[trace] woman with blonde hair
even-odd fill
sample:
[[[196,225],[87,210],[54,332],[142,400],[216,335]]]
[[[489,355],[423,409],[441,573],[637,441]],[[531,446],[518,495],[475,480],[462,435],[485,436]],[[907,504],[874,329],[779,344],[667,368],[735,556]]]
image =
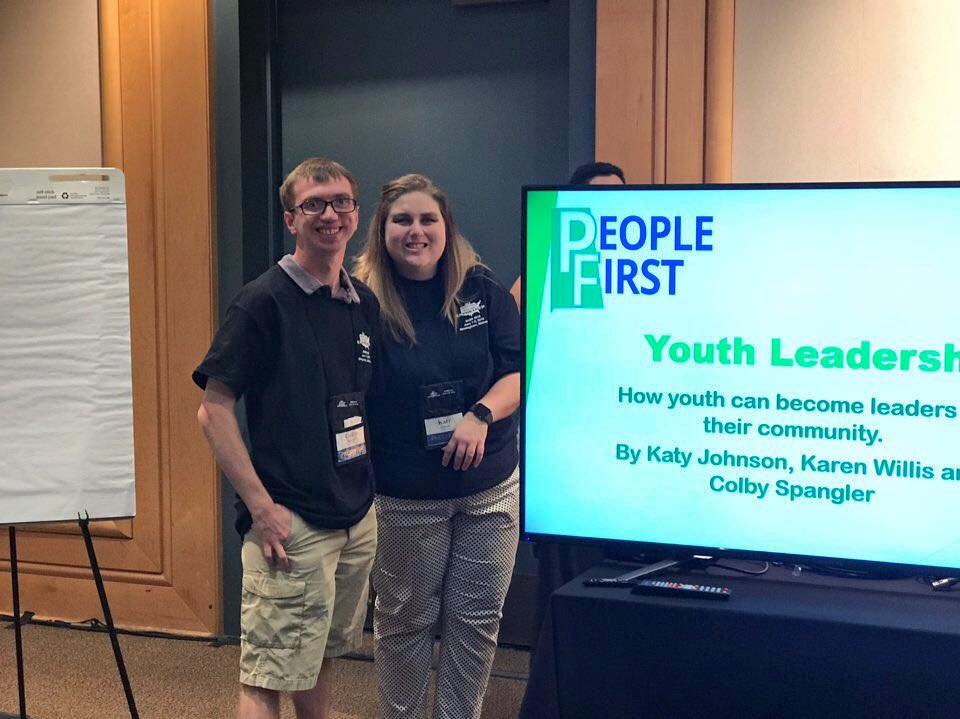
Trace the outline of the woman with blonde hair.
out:
[[[479,717],[495,649],[502,607],[512,573],[518,538],[517,417],[521,347],[519,316],[511,295],[482,264],[468,241],[457,233],[445,194],[426,177],[412,173],[386,183],[355,273],[380,299],[383,328],[374,391],[369,398],[372,456],[376,475],[379,542],[373,580],[376,593],[374,628],[380,711],[382,717],[424,717],[435,627],[439,621],[441,638],[433,717]]]

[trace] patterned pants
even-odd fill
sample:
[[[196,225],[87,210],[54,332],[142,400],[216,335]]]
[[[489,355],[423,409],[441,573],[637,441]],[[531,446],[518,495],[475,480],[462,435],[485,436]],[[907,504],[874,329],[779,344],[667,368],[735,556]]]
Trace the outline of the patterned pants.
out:
[[[379,541],[373,577],[376,599],[374,620],[375,652],[381,718],[424,717],[435,626],[440,619],[441,638],[433,719],[467,719],[479,717],[495,651],[503,604],[512,575],[519,535],[518,470],[496,487],[467,497],[443,500],[408,500],[382,496],[376,498]]]

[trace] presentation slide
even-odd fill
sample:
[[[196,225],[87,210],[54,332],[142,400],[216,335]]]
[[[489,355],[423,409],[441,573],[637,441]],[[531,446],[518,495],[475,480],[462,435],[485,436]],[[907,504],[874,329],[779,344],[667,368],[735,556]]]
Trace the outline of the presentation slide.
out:
[[[524,529],[527,534],[618,540],[942,567],[960,567],[960,396],[960,316],[957,291],[960,262],[960,187],[908,182],[903,185],[732,186],[723,188],[525,189],[525,327]]]

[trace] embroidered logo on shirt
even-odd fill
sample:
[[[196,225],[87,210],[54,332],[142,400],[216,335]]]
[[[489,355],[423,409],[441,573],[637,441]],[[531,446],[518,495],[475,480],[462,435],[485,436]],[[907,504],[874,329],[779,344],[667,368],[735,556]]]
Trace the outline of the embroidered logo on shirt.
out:
[[[483,306],[481,301],[474,302],[465,302],[460,308],[460,317],[468,317],[472,315],[479,314]]]
[[[465,302],[460,306],[459,315],[461,320],[460,331],[464,331],[476,328],[487,324],[487,319],[484,312],[485,306],[481,300]]]
[[[358,361],[369,363],[372,363],[370,350],[371,344],[371,339],[366,333],[360,332],[358,336],[357,343],[362,348],[358,357]]]

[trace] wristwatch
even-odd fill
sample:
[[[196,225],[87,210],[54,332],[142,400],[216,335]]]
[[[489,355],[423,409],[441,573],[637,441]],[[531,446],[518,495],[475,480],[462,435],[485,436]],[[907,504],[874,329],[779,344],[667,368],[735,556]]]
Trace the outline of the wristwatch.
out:
[[[473,405],[468,411],[475,415],[480,420],[489,426],[493,423],[493,419],[491,410],[483,404],[478,402]]]

